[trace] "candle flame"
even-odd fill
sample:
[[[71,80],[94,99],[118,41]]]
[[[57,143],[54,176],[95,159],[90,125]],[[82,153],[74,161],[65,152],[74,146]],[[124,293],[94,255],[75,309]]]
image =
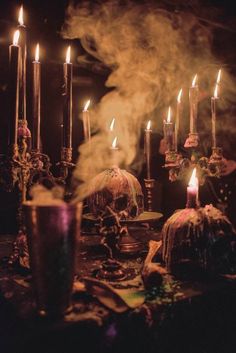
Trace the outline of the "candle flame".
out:
[[[38,62],[39,62],[39,43],[37,43],[35,51],[35,61]]]
[[[114,150],[117,146],[117,136],[116,136],[113,141],[112,144],[112,148],[114,148]]]
[[[216,84],[214,92],[214,98],[218,98],[218,84]]]
[[[167,122],[170,123],[171,121],[171,108],[169,105],[167,116]]]
[[[19,12],[18,21],[21,26],[24,25],[23,14],[23,4],[20,8]]]
[[[151,120],[149,120],[146,127],[146,130],[150,130],[151,128]]]
[[[110,125],[110,131],[114,131],[115,119],[116,118],[113,118]]]
[[[71,46],[68,46],[68,48],[66,54],[66,63],[69,64],[70,62],[71,50]]]
[[[177,98],[177,102],[180,103],[181,102],[182,94],[182,88],[181,88],[178,94]]]
[[[196,74],[193,79],[192,83],[192,87],[195,87],[196,85],[197,78],[197,74]]]
[[[18,45],[19,38],[20,34],[20,31],[18,30],[16,30],[13,37],[13,45]]]
[[[88,108],[90,104],[90,100],[88,100],[85,105],[84,107],[84,111],[88,111]]]
[[[217,77],[216,84],[219,84],[221,79],[221,69],[219,69]]]
[[[198,185],[198,179],[196,175],[196,168],[194,168],[190,179],[189,182],[188,186],[190,186],[197,187]]]

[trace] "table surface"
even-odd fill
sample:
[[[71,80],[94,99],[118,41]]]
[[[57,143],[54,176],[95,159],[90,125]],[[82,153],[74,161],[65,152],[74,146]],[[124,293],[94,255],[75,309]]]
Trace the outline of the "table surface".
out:
[[[16,352],[75,352],[80,348],[82,352],[151,352],[170,352],[206,353],[210,352],[229,353],[236,351],[235,333],[236,315],[236,281],[222,276],[215,278],[209,276],[196,280],[176,280],[169,276],[168,283],[161,292],[145,292],[146,298],[145,303],[139,307],[121,314],[116,313],[102,305],[97,299],[86,293],[73,293],[73,312],[59,320],[43,319],[36,316],[35,311],[35,304],[30,285],[30,274],[22,268],[10,268],[4,260],[12,253],[12,236],[2,235],[0,239],[0,325],[1,353]],[[81,243],[77,273],[78,277],[92,274],[104,258],[99,247],[99,237],[93,236],[84,236]],[[145,252],[131,259],[124,258],[119,260],[124,264],[133,268],[138,278]],[[144,243],[150,238],[159,238],[157,233],[144,231]],[[121,286],[128,283],[122,282]]]

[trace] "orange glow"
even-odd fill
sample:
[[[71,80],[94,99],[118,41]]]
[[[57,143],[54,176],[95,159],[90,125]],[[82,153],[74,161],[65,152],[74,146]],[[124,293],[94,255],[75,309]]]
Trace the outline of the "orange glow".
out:
[[[17,46],[18,44],[20,34],[19,30],[16,30],[13,37],[13,45]]]
[[[171,108],[169,105],[167,116],[167,123],[171,123]]]
[[[216,84],[214,92],[214,98],[218,98],[218,84]]]
[[[114,131],[115,119],[116,118],[113,118],[110,125],[110,131]]]
[[[85,105],[84,107],[84,111],[88,111],[89,106],[90,104],[90,100],[88,100]]]
[[[181,88],[178,94],[177,98],[177,102],[180,103],[181,102],[182,94],[182,88]]]
[[[198,178],[196,176],[196,168],[194,168],[190,179],[189,182],[188,186],[194,187],[198,187]]]
[[[149,120],[146,127],[146,130],[150,130],[151,128],[151,120]]]
[[[218,72],[216,83],[217,84],[219,84],[221,79],[221,68]]]
[[[23,14],[23,5],[20,7],[18,19],[19,25],[23,26],[24,25]]]
[[[35,61],[38,62],[39,62],[39,44],[36,45],[35,56]]]
[[[66,63],[69,64],[70,62],[71,52],[71,48],[69,45],[66,53]]]
[[[116,136],[113,141],[112,143],[112,147],[113,149],[117,148],[117,136]]]
[[[197,78],[197,74],[196,74],[193,79],[192,83],[192,87],[195,87],[196,85]]]

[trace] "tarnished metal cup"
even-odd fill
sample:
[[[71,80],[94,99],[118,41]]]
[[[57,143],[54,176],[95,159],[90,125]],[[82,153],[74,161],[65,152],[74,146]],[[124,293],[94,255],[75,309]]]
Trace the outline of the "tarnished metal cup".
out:
[[[65,314],[71,307],[71,298],[76,262],[76,252],[80,228],[82,204],[74,206],[68,204],[55,206],[54,205],[38,206],[29,201],[23,204],[30,261],[30,265],[32,273],[32,280],[39,315],[58,316]]]

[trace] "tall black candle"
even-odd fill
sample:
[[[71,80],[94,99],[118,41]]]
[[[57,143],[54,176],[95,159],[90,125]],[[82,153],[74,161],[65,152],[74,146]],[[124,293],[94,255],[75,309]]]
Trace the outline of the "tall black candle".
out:
[[[21,48],[20,63],[19,85],[19,118],[25,120],[26,120],[26,72],[27,50],[27,39],[26,26],[24,25],[23,12],[23,7],[22,5],[19,12],[18,23],[19,21],[18,30],[20,31],[20,35],[19,44]]]
[[[9,145],[17,145],[18,118],[19,96],[19,73],[20,53],[21,51],[18,42],[20,33],[18,29],[14,34],[13,40],[13,44],[9,48],[9,109]]]
[[[41,96],[41,64],[39,61],[39,44],[37,44],[36,49],[35,55],[35,59],[33,62],[33,146],[33,150],[38,151],[40,150],[40,124]]]
[[[64,94],[63,92],[64,98],[63,120],[63,146],[61,147],[67,148],[71,148],[72,146],[72,75],[73,67],[71,62],[70,61],[70,46],[69,46],[67,51],[66,60],[63,67],[64,71]]]

